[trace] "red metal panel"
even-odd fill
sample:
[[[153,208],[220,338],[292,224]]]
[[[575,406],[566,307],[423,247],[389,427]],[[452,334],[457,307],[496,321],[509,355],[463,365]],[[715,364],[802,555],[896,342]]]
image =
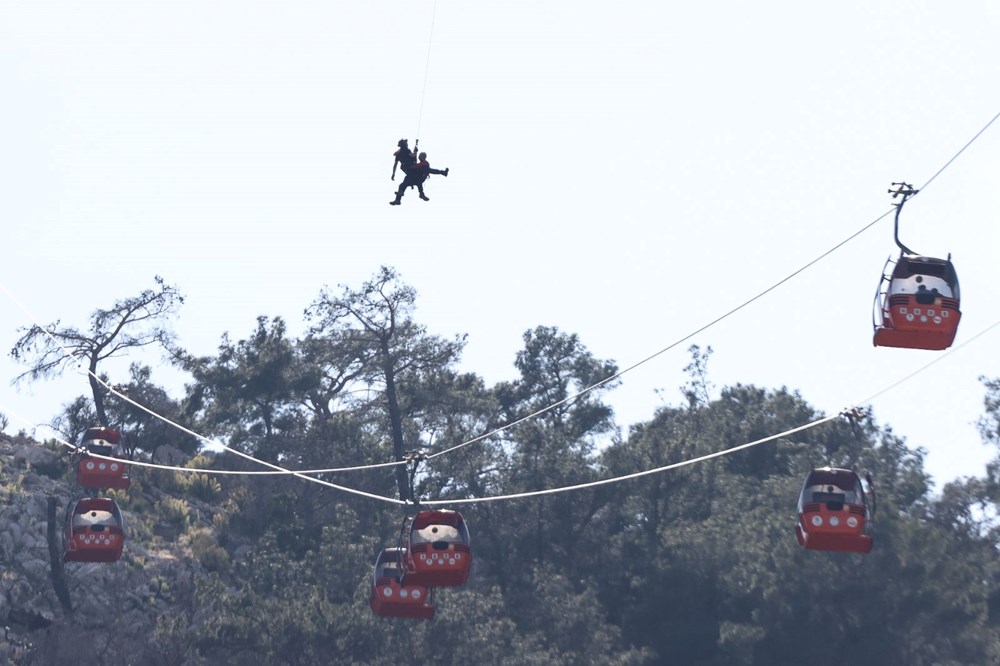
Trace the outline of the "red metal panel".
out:
[[[809,504],[800,516],[795,530],[800,545],[808,549],[842,552],[869,553],[873,544],[872,537],[867,533],[868,527],[863,506],[845,504],[840,510],[833,510],[822,504]],[[849,518],[856,522],[852,527],[848,522]]]
[[[940,299],[934,304],[928,305],[920,304],[911,296],[894,296],[891,300],[891,307],[884,313],[882,326],[877,328],[873,341],[875,346],[932,350],[943,350],[951,346],[956,335],[961,316],[957,302],[952,299]]]
[[[370,595],[370,606],[375,614],[384,617],[397,617],[415,619],[432,619],[435,611],[434,607],[430,602],[430,593],[428,589],[422,586],[414,585],[400,585],[394,578],[381,578],[374,582]]]
[[[407,557],[407,565],[404,580],[409,583],[438,587],[460,586],[467,582],[472,560],[471,551],[467,545],[460,543],[448,543],[446,549],[440,549],[430,543],[412,544]]]
[[[78,460],[76,472],[77,481],[83,488],[90,489],[128,489],[130,485],[130,479],[127,473],[127,465],[123,462],[100,459],[85,455]]]

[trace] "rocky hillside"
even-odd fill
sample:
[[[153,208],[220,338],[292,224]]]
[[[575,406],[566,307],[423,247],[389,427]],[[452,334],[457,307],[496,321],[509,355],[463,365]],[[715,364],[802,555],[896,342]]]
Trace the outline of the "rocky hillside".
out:
[[[61,556],[63,522],[68,505],[88,493],[76,485],[71,469],[71,453],[24,437],[11,438],[0,434],[0,614],[5,630],[0,639],[0,663],[20,664],[101,663],[159,663],[162,651],[151,638],[156,634],[158,616],[184,596],[198,574],[205,570],[201,560],[212,556],[212,519],[219,511],[210,504],[188,497],[182,500],[146,479],[142,470],[133,471],[133,487],[127,492],[108,492],[121,504],[126,528],[126,544],[122,560],[115,563],[63,563],[57,556],[55,567],[50,556],[48,513],[50,501],[55,501],[54,545]],[[64,577],[67,596],[57,594],[59,575]]]

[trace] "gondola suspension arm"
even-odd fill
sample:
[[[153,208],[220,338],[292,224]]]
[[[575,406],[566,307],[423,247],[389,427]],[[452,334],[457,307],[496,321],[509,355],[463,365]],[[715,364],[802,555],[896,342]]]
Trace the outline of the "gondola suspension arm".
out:
[[[920,191],[915,189],[911,185],[904,182],[893,182],[891,185],[897,189],[889,189],[888,192],[892,194],[893,199],[901,195],[903,199],[897,203],[893,204],[896,208],[894,238],[897,245],[904,253],[912,255],[916,253],[911,250],[900,241],[899,236],[899,221],[900,213],[905,203],[909,197],[916,194]]]

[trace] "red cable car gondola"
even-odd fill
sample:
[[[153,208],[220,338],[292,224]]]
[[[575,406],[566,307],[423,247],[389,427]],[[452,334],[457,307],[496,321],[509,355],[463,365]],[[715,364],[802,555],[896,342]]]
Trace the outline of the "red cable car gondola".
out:
[[[122,514],[116,502],[108,498],[87,498],[78,500],[72,510],[67,512],[65,530],[64,544],[65,550],[63,562],[113,562],[120,559],[125,539]]]
[[[872,520],[865,491],[858,475],[852,470],[825,467],[812,470],[805,480],[798,503],[798,522],[796,526],[796,535],[800,544],[807,549],[861,553],[868,553],[872,549],[873,541],[869,533]]]
[[[947,349],[953,343],[961,316],[959,285],[956,271],[950,259],[942,259],[909,254],[903,252],[891,270],[892,260],[888,260],[875,300],[874,317],[875,332],[873,342],[875,346],[933,350]]]
[[[461,514],[454,510],[423,510],[416,514],[411,522],[407,540],[405,582],[437,587],[464,585],[468,578],[472,560],[468,528]]]
[[[123,457],[120,432],[116,429],[100,427],[88,428],[81,439],[80,448],[85,450],[77,461],[76,472],[77,481],[83,488],[90,489],[112,488],[117,489],[129,489],[130,481],[127,471],[127,466],[124,462],[110,461],[88,455],[87,452],[109,457]]]
[[[891,257],[887,262],[875,296],[873,345],[877,346],[933,350],[942,350],[950,347],[954,340],[961,316],[959,285],[957,274],[950,258],[942,259],[919,255],[908,248],[899,239],[899,215],[906,200],[918,192],[906,183],[892,183],[899,189],[889,191],[895,197],[902,195],[902,200],[896,204],[895,227],[895,241],[901,252],[894,266]]]
[[[418,619],[433,619],[435,610],[432,604],[432,590],[422,585],[400,582],[403,577],[405,552],[403,548],[384,548],[377,558],[374,569],[369,601],[372,612],[382,617],[396,617]]]

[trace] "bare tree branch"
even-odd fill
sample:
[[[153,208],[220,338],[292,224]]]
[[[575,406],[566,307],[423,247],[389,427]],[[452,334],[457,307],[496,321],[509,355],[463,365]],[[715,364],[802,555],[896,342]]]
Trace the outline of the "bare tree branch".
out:
[[[177,312],[184,299],[175,286],[165,284],[164,279],[157,275],[154,279],[157,287],[143,291],[137,296],[119,300],[110,309],[98,309],[90,316],[90,331],[84,332],[72,327],[61,327],[59,320],[47,326],[34,325],[19,330],[25,331],[9,353],[12,358],[29,366],[28,370],[16,377],[12,383],[16,385],[25,380],[33,381],[60,375],[71,365],[84,365],[89,373],[88,380],[94,400],[95,410],[102,425],[109,426],[104,405],[105,390],[96,377],[100,363],[108,358],[124,355],[130,350],[157,344],[172,352],[173,332],[167,327],[167,320]]]

